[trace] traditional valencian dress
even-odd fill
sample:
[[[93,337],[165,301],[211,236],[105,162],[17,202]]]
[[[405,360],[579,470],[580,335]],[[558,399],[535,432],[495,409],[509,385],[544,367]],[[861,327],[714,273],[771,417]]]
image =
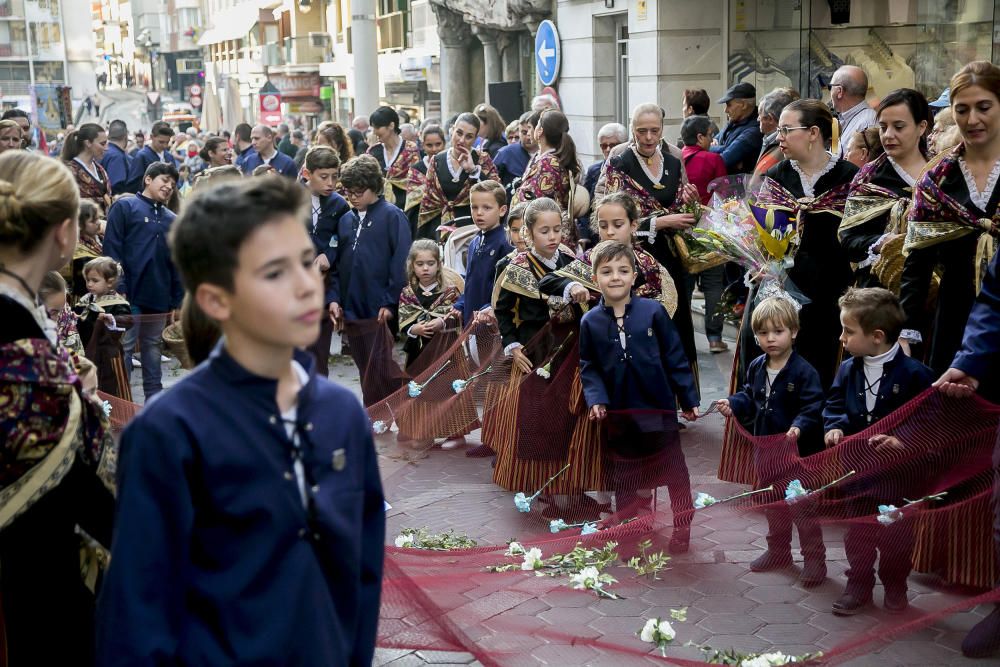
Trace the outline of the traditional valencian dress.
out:
[[[116,292],[112,292],[99,297],[87,294],[76,303],[75,310],[78,315],[78,329],[87,356],[96,366],[98,378],[98,388],[103,392],[131,402],[132,397],[128,374],[126,370],[122,341],[126,328],[131,325],[132,317],[130,305],[126,299]],[[99,315],[107,313],[115,318],[116,329],[112,329],[103,322],[99,322]]]
[[[544,152],[539,152],[531,157],[517,189],[513,194],[511,201],[512,206],[524,201],[545,197],[553,199],[559,206],[561,210],[566,211],[569,205],[570,185],[570,173],[562,168],[553,150],[551,149]]]
[[[428,167],[431,161],[431,156],[425,156],[410,166],[407,177],[406,191],[406,197],[403,209],[410,223],[412,238],[416,239],[421,202],[426,191]]]
[[[855,165],[831,155],[826,166],[812,178],[806,177],[795,160],[787,160],[769,170],[754,205],[755,216],[772,212],[776,220],[784,217],[796,227],[796,239],[790,251],[794,263],[788,270],[788,278],[797,292],[809,300],[799,311],[800,327],[795,342],[795,350],[818,372],[824,392],[830,388],[841,358],[839,308],[836,302],[853,281],[853,272],[846,252],[837,238],[851,182],[857,171]],[[748,484],[754,483],[752,450],[738,445],[733,420],[727,420],[719,471],[719,479]],[[751,325],[752,307],[757,291],[755,287],[749,295],[741,326],[730,386],[730,394],[734,394],[743,384],[750,362],[763,353],[755,341]]]
[[[399,302],[399,324],[401,336],[406,336],[403,348],[406,358],[406,366],[410,367],[424,348],[429,339],[418,336],[409,336],[409,330],[415,324],[449,316],[453,306],[461,295],[461,288],[446,276],[442,284],[436,283],[426,288],[419,285],[409,284],[402,290]]]
[[[379,143],[369,148],[368,153],[376,159],[383,171],[385,181],[384,190],[386,201],[393,203],[402,210],[406,210],[408,183],[410,168],[420,161],[420,150],[414,141],[400,141],[394,154],[387,154],[384,144]]]
[[[633,143],[627,150],[605,162],[606,193],[624,192],[632,197],[638,205],[640,213],[639,235],[642,244],[661,266],[665,267],[675,286],[686,284],[687,271],[675,240],[675,230],[655,230],[655,219],[660,216],[679,212],[681,205],[679,194],[685,179],[681,160],[658,147],[653,157],[648,160],[638,154]],[[677,306],[671,318],[679,334],[694,375],[696,388],[698,384],[697,358],[692,317],[687,289],[675,289]]]
[[[886,153],[860,168],[852,183],[839,231],[840,242],[851,262],[856,264],[856,284],[861,287],[885,287],[898,294],[903,260],[902,253],[903,237],[887,242],[879,251],[874,248],[885,236],[905,234],[906,220],[909,213],[915,180]]]
[[[984,191],[980,193],[964,159],[965,145],[959,145],[935,159],[915,186],[912,209],[909,218],[904,247],[905,258],[900,289],[900,301],[907,318],[901,337],[913,341],[923,341],[926,353],[924,361],[939,374],[948,368],[961,344],[963,331],[1000,233],[998,218],[1000,160],[994,165]],[[936,310],[931,321],[925,307],[935,268],[941,268]]]
[[[92,650],[96,569],[81,573],[81,536],[76,531],[77,526],[104,547],[110,547],[114,508],[113,489],[115,453],[107,420],[97,402],[85,396],[68,350],[56,344],[54,324],[21,293],[0,285],[0,399],[0,601],[6,641],[6,658],[10,664],[80,664]]]
[[[417,238],[438,239],[437,229],[439,225],[450,224],[457,218],[469,217],[463,224],[471,224],[470,191],[473,184],[487,180],[495,180],[499,183],[499,177],[489,155],[476,150],[471,151],[473,161],[478,167],[470,174],[449,159],[450,150],[436,154],[428,166],[425,189],[419,207]]]
[[[508,394],[494,406],[490,422],[507,426],[491,429],[489,444],[498,453],[493,478],[495,483],[508,490],[533,493],[569,462],[571,466],[546,489],[550,494],[576,494],[586,491],[602,490],[605,484],[599,422],[589,420],[579,377],[578,346],[580,308],[558,296],[547,296],[540,290],[540,281],[579,262],[564,247],[550,260],[545,260],[532,251],[517,253],[498,279],[497,297],[494,308],[505,352],[520,342],[534,367],[528,377],[513,367]],[[588,281],[583,274],[572,278],[583,285]]]
[[[72,173],[77,184],[81,198],[93,201],[103,213],[109,209],[112,203],[112,192],[110,183],[106,170],[96,161],[92,162],[93,171],[79,159],[75,158],[65,163]]]
[[[83,267],[91,260],[103,256],[103,245],[101,239],[97,237],[89,237],[81,235],[78,243],[74,250],[72,261],[67,267],[71,272],[71,276],[64,276],[71,287],[72,296],[77,299],[87,294],[86,281],[83,272]]]

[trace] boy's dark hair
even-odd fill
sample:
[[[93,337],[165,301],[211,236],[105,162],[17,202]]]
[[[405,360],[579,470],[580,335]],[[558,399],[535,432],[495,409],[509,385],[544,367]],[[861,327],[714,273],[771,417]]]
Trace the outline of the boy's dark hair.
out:
[[[31,117],[29,113],[21,109],[15,108],[4,111],[0,119],[5,120],[11,120],[17,118],[25,118],[30,121]]]
[[[711,128],[713,124],[711,119],[708,116],[694,115],[685,119],[681,128],[681,138],[686,146],[693,146],[697,144],[699,135],[710,136]]]
[[[149,137],[162,136],[168,136],[172,137],[175,133],[172,127],[166,121],[157,121],[152,126]]]
[[[90,272],[96,272],[104,279],[112,284],[116,283],[120,277],[122,272],[121,267],[117,261],[110,257],[103,256],[92,259],[85,264],[83,268],[83,272],[84,279]]]
[[[327,146],[313,146],[307,151],[304,163],[304,167],[311,172],[320,169],[338,169],[341,165],[340,158],[336,151]]]
[[[144,182],[146,177],[154,179],[159,176],[164,175],[170,176],[176,184],[179,179],[179,174],[177,169],[173,164],[165,162],[161,162],[157,161],[150,164],[147,168],[144,174]]]
[[[507,205],[506,192],[502,184],[494,180],[486,180],[475,183],[470,190],[470,199],[472,193],[487,193],[492,195],[497,203],[498,207],[502,207]]]
[[[245,142],[249,142],[251,137],[252,127],[246,123],[237,124],[234,129],[233,134],[237,139]]]
[[[187,293],[184,297],[181,308],[181,325],[184,343],[193,364],[197,365],[207,359],[221,336],[221,330],[218,323],[207,316],[198,306],[191,293]]]
[[[211,283],[232,292],[240,247],[255,230],[286,214],[300,220],[304,216],[305,190],[292,179],[276,177],[225,181],[198,191],[187,201],[185,209],[173,225],[170,238],[173,259],[180,273],[186,289],[192,293],[203,283]]]
[[[371,190],[379,196],[383,193],[384,182],[382,170],[377,160],[373,157],[366,154],[351,159],[341,168],[341,184],[345,190],[354,190],[358,191]]]
[[[615,259],[623,258],[627,258],[634,270],[635,266],[635,255],[632,247],[619,241],[607,240],[597,244],[592,251],[590,258],[594,275],[601,265]]]
[[[858,323],[865,334],[870,334],[877,330],[883,331],[889,343],[895,343],[901,333],[905,320],[905,315],[896,296],[889,290],[882,288],[851,288],[839,299],[838,304],[841,309],[857,319]]]
[[[710,106],[710,99],[707,92],[703,89],[686,89],[683,94],[685,106],[690,106],[696,115],[704,115],[708,113]]]

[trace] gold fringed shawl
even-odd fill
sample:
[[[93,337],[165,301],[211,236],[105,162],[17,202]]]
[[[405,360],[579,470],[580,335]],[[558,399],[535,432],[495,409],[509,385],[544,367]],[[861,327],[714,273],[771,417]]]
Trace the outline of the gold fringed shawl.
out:
[[[431,319],[448,316],[462,292],[463,286],[455,280],[461,281],[461,276],[449,269],[445,269],[442,274],[442,281],[441,292],[429,308],[424,308],[421,304],[412,285],[407,285],[401,293],[398,311],[399,325],[402,329],[422,319]]]
[[[949,174],[961,169],[959,162],[966,149],[963,142],[950,151],[940,156],[929,165],[915,189],[903,250],[904,256],[914,249],[921,249],[974,234],[979,234],[974,260],[975,264],[975,286],[978,293],[997,245],[997,238],[1000,234],[1000,212],[994,214],[994,218],[978,218],[974,212],[943,190],[941,185]]]

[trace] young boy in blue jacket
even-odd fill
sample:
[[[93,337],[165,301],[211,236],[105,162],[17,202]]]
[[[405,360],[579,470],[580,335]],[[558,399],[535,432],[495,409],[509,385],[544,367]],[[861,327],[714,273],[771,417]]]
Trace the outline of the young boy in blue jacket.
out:
[[[490,307],[495,281],[497,263],[514,250],[502,225],[503,219],[507,212],[506,191],[498,181],[486,180],[473,185],[470,191],[470,206],[474,223],[481,232],[470,242],[465,277],[465,290],[453,307],[462,317],[463,325],[467,326],[475,320],[483,318],[490,319],[489,315],[480,313]]]
[[[723,415],[737,418],[755,436],[785,434],[796,442],[799,457],[814,454],[822,448],[820,419],[823,403],[823,392],[818,372],[793,350],[793,344],[799,330],[799,320],[795,304],[785,298],[771,297],[761,301],[754,309],[751,323],[758,345],[766,352],[748,365],[745,381],[740,391],[716,404]],[[826,577],[825,549],[820,524],[802,514],[780,505],[765,511],[768,524],[767,551],[749,564],[752,571],[761,572],[790,567],[792,563],[791,544],[793,523],[797,526],[804,564],[799,583],[807,587],[819,585]],[[768,483],[771,476],[779,473],[780,461],[772,460],[785,450],[755,452],[760,486]]]
[[[335,151],[327,146],[313,146],[307,153],[303,164],[302,177],[310,196],[310,212],[307,224],[311,238],[317,253],[315,263],[324,277],[325,291],[329,289],[331,278],[330,270],[336,260],[339,249],[339,237],[338,230],[344,216],[353,225],[354,218],[351,208],[345,199],[336,192],[341,164],[339,156]],[[324,317],[321,323],[320,334],[312,350],[316,360],[316,373],[327,378],[330,346],[334,327],[330,317]],[[329,308],[329,301],[324,306]]]
[[[305,199],[301,186],[287,179],[249,179],[223,183],[192,198],[172,233],[173,253],[187,288],[205,315],[218,322],[224,335],[209,358],[173,388],[151,401],[125,430],[121,441],[116,521],[110,565],[99,598],[97,648],[99,665],[368,665],[373,657],[378,615],[384,539],[384,504],[368,415],[351,392],[315,375],[311,355],[301,350],[315,342],[323,312],[323,281],[314,263],[315,250],[302,223]]]
[[[618,514],[630,515],[648,508],[649,489],[660,484],[658,480],[648,486],[642,478],[657,474],[664,475],[670,496],[674,528],[668,548],[673,553],[682,553],[688,550],[693,507],[688,471],[680,445],[676,419],[672,414],[679,401],[684,419],[694,421],[698,415],[698,395],[681,340],[667,312],[658,301],[632,296],[631,291],[637,274],[632,247],[616,241],[603,241],[591,253],[594,280],[603,294],[600,304],[586,313],[581,322],[579,351],[581,379],[591,418],[597,420],[608,419],[608,411],[632,413],[613,415],[609,422],[608,444],[614,460],[618,460],[630,479],[613,474]],[[646,465],[655,457],[656,465]]]
[[[860,432],[910,401],[930,386],[934,380],[932,369],[904,354],[897,340],[906,319],[896,296],[884,288],[849,289],[840,300],[842,332],[841,340],[847,353],[853,357],[841,364],[829,393],[823,414],[826,446],[835,446],[846,436]],[[887,524],[853,523],[843,538],[849,566],[845,592],[833,605],[833,614],[846,616],[858,613],[870,605],[875,581],[874,564],[879,559],[879,575],[884,587],[884,608],[893,613],[903,612],[908,605],[906,581],[910,571],[913,540],[912,526],[908,520]],[[873,513],[879,504],[898,504],[902,502],[902,490],[890,480],[861,494]],[[892,434],[875,434],[868,439],[875,452],[905,451],[905,444]]]

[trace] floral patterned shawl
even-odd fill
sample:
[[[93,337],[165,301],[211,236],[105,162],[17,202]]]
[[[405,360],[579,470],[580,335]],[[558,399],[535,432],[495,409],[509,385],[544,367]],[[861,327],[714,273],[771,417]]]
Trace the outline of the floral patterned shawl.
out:
[[[510,200],[512,206],[524,201],[545,197],[553,199],[564,212],[568,209],[570,188],[570,173],[560,167],[558,159],[552,151],[534,155],[526,168],[519,187]]]
[[[102,166],[96,160],[93,164],[102,181],[97,181],[80,162],[74,159],[65,163],[72,173],[79,189],[81,198],[92,200],[104,214],[111,205],[112,201],[112,195],[108,175]]]
[[[440,215],[442,225],[449,223],[454,219],[454,210],[459,207],[468,206],[470,202],[470,192],[472,184],[471,179],[466,179],[456,197],[449,201],[442,190],[436,167],[437,154],[431,161],[427,171],[425,191],[420,206],[418,225],[423,225]],[[473,158],[481,168],[481,180],[493,180],[500,181],[497,171],[488,153],[473,149]]]
[[[1000,233],[1000,210],[991,218],[981,218],[960,201],[944,191],[942,184],[947,176],[961,169],[959,160],[966,150],[963,142],[953,149],[939,156],[929,164],[916,186],[904,244],[904,254],[913,249],[920,249],[973,234],[980,234],[975,258],[977,294],[996,246],[996,240]]]
[[[68,350],[51,344],[45,339],[22,339],[0,347],[0,429],[7,434],[0,449],[0,530],[8,525],[59,483],[69,471],[78,455],[87,466],[94,468],[109,489],[113,489],[115,452],[107,419],[98,403],[84,396]]]
[[[639,208],[641,219],[680,212],[682,204],[680,198],[675,196],[673,204],[666,208],[646,189],[633,177],[623,170],[615,166],[614,161],[610,160],[605,162],[606,178],[605,192],[609,194],[615,192],[624,192],[635,200]]]
[[[427,171],[423,171],[417,167],[419,163],[414,163],[409,169],[405,188],[407,192],[407,195],[404,207],[404,211],[409,211],[415,207],[419,207],[426,191],[427,179]],[[428,158],[427,162],[431,162]]]
[[[384,192],[387,201],[395,201],[392,188],[396,187],[404,190],[408,188],[410,172],[412,166],[420,161],[420,153],[415,141],[404,141],[393,163],[385,167]],[[378,144],[369,148],[368,154],[373,154],[377,147],[381,151],[383,162],[387,159],[384,145]]]
[[[412,283],[405,286],[400,295],[398,313],[400,330],[420,321],[448,316],[461,294],[461,288],[452,282],[447,274],[443,274],[439,295],[427,309],[422,306]]]

